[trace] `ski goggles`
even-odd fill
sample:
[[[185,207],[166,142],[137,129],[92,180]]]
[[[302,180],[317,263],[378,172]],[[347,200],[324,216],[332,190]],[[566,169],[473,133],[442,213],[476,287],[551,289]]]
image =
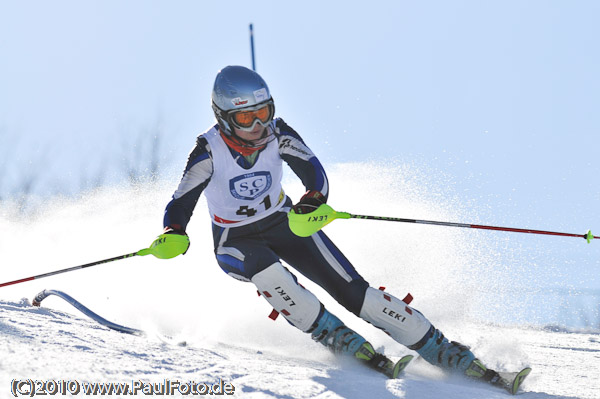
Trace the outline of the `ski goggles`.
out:
[[[257,122],[266,127],[267,124],[270,123],[274,115],[274,108],[272,102],[268,102],[251,108],[247,108],[243,110],[230,112],[230,119],[235,127],[246,130],[246,129],[251,130]]]

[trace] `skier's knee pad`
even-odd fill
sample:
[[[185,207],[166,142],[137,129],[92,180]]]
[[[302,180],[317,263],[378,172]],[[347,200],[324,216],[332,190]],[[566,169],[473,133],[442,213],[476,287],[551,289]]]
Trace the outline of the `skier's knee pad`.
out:
[[[317,318],[321,309],[321,303],[314,294],[299,285],[296,281],[293,275],[278,262],[277,262],[253,276],[251,280],[257,287],[259,291],[276,311],[283,315],[289,322],[302,331],[306,331],[310,329]]]
[[[385,292],[369,287],[366,292],[362,308],[360,313],[360,317],[389,334],[395,340],[403,345],[408,346],[416,343],[427,333],[432,324],[418,311],[410,307],[404,302]]]

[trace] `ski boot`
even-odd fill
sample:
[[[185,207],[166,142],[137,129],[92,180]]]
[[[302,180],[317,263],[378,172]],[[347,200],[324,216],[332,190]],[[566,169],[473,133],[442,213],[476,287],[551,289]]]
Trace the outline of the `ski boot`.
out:
[[[467,377],[491,384],[492,385],[503,388],[512,394],[516,394],[520,386],[532,369],[528,367],[519,372],[498,372],[488,368],[478,359],[475,356],[467,346],[454,341],[450,341],[438,330],[432,326],[426,335],[420,341],[408,348],[415,350],[427,361],[432,364],[454,372],[462,373]]]
[[[442,368],[465,373],[471,364],[475,359],[475,355],[470,351],[469,347],[454,341],[450,341],[438,330],[432,326],[422,339],[408,348],[414,350],[422,356],[425,360],[434,365],[440,366]]]
[[[365,340],[361,335],[344,325],[340,319],[323,308],[322,314],[313,327],[307,332],[311,334],[311,338],[325,346],[333,352],[337,354],[347,354],[351,355],[371,368],[382,373],[390,378],[396,378],[408,364],[412,360],[413,356],[409,355],[404,357],[395,363],[384,355],[375,351],[370,343]]]

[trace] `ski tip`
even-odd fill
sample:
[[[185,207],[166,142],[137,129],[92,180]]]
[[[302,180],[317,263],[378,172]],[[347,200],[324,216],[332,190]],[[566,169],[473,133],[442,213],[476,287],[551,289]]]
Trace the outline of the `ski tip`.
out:
[[[392,373],[392,377],[393,379],[397,379],[407,366],[414,357],[413,355],[406,355],[401,358],[394,366],[393,372]]]
[[[521,385],[525,379],[530,373],[533,370],[529,367],[526,367],[518,373],[517,374],[513,380],[510,392],[512,395],[516,395]]]

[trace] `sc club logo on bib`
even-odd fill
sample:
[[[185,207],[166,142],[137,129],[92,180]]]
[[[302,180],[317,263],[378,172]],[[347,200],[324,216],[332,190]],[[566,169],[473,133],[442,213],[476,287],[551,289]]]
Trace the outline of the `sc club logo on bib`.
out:
[[[231,179],[229,184],[231,193],[236,199],[249,200],[256,199],[270,189],[272,184],[272,177],[269,171],[262,171],[242,175]]]

